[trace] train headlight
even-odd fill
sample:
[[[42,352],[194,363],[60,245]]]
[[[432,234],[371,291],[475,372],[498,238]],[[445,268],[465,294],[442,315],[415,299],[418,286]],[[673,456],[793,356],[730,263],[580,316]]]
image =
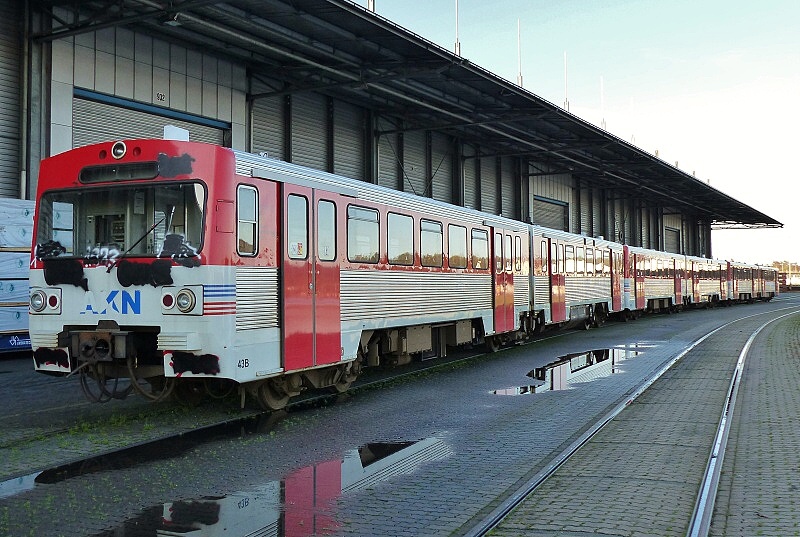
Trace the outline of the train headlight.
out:
[[[124,157],[127,151],[125,143],[121,141],[113,143],[111,150],[111,154],[114,159],[120,159]]]
[[[196,298],[194,294],[191,290],[187,289],[182,289],[176,296],[175,302],[178,308],[181,312],[186,313],[190,312],[194,307],[196,303]]]
[[[44,292],[40,290],[31,293],[29,301],[31,310],[38,313],[44,310],[47,304],[47,298]]]

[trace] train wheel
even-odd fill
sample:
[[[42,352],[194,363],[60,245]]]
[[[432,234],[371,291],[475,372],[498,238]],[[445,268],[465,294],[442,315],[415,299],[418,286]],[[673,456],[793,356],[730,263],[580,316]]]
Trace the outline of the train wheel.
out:
[[[501,345],[499,337],[495,336],[484,336],[484,342],[486,347],[488,351],[492,353],[496,352],[500,349]]]
[[[257,389],[256,395],[259,405],[265,410],[280,410],[286,407],[289,400],[290,396],[278,387],[276,386],[274,382],[268,380],[262,383]]]

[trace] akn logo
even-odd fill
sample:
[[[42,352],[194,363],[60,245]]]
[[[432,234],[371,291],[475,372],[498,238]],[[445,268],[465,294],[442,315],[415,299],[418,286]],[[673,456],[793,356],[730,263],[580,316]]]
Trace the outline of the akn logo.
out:
[[[136,315],[141,314],[141,290],[136,290],[132,292],[124,290],[111,290],[105,298],[105,302],[98,304],[94,297],[93,293],[89,292],[85,309],[79,314],[107,314],[110,306],[111,310],[117,313],[124,314],[132,314]]]

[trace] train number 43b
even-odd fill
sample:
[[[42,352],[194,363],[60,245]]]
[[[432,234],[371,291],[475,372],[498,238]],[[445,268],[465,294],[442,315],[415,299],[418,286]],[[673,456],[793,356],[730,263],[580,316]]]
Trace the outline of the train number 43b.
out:
[[[237,367],[240,368],[248,368],[249,366],[249,359],[240,359],[238,362]]]

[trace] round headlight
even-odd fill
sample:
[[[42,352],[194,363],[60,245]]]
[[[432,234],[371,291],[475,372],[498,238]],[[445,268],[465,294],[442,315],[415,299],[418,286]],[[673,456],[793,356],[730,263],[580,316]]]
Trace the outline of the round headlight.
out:
[[[196,301],[194,293],[188,289],[183,289],[176,295],[176,304],[178,308],[181,312],[186,313],[190,311],[194,308]]]
[[[114,159],[120,159],[125,156],[127,150],[124,142],[120,141],[114,143],[111,150],[111,154]]]
[[[42,291],[36,291],[30,295],[30,306],[31,310],[35,312],[39,312],[43,311],[46,306],[47,302],[45,293]]]

